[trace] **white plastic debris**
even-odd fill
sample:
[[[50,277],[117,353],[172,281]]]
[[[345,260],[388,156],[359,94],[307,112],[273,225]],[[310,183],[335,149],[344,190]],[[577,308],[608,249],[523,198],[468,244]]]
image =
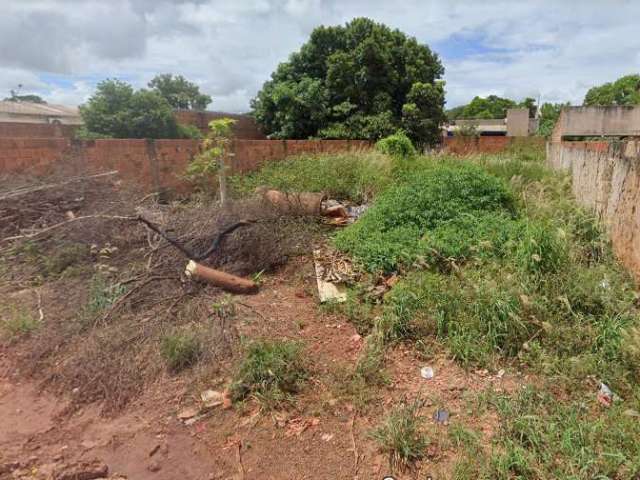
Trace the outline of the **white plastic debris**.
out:
[[[425,366],[421,368],[420,373],[422,378],[429,380],[433,378],[434,376],[434,371],[432,367],[428,366]]]

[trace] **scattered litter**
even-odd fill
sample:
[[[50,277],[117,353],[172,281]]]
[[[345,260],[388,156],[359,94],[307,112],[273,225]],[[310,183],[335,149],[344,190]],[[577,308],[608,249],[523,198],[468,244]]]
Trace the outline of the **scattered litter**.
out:
[[[306,418],[298,417],[292,419],[288,421],[288,426],[285,432],[285,437],[299,436],[310,427],[314,427],[320,424],[320,418]]]
[[[425,366],[421,368],[420,373],[422,378],[429,380],[433,378],[434,376],[434,371],[432,367],[428,366]]]
[[[177,416],[178,418],[179,419],[184,421],[197,416],[199,412],[199,409],[195,407],[189,407],[179,412]]]
[[[597,399],[599,403],[606,407],[608,407],[614,402],[612,401],[621,400],[605,383],[600,383],[600,388],[597,394]]]
[[[501,369],[497,372],[496,377],[498,378],[502,378],[504,376],[505,372],[505,370],[504,369]]]
[[[200,396],[202,401],[205,408],[213,408],[220,405],[223,405],[224,401],[224,394],[221,392],[213,390],[204,390]]]
[[[334,434],[332,434],[326,433],[322,435],[321,438],[323,441],[328,442],[332,440],[334,436]]]
[[[321,304],[328,301],[344,302],[347,298],[347,293],[346,288],[347,284],[353,282],[355,278],[352,266],[349,260],[337,252],[326,247],[323,249],[317,249],[313,251],[314,262],[319,296]]]
[[[634,417],[640,417],[640,413],[637,411],[633,409],[628,409],[623,412],[623,413],[625,416]]]
[[[433,417],[434,421],[439,424],[447,425],[449,420],[449,412],[443,409],[439,409],[434,412]]]

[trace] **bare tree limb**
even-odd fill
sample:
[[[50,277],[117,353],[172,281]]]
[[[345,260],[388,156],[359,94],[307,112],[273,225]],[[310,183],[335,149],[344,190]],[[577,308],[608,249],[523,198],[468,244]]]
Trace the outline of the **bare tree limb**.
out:
[[[24,187],[11,191],[0,197],[0,201],[20,196],[39,191],[59,187],[75,182],[90,179],[114,175],[118,173],[117,169],[112,171],[106,172],[88,176],[75,177],[60,183],[40,185],[33,187]]]

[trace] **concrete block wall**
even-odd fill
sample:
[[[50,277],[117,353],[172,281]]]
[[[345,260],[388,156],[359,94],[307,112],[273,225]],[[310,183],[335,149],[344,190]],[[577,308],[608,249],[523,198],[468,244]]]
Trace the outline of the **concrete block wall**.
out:
[[[445,137],[443,145],[445,152],[457,155],[468,155],[484,153],[488,154],[499,153],[518,143],[544,146],[544,139],[539,137],[523,137],[487,136],[471,137],[455,136],[453,137]]]
[[[640,280],[640,200],[640,142],[602,142],[557,142],[549,144],[547,148],[548,154],[547,161],[552,168],[567,172],[571,177],[572,191],[578,203],[594,213],[605,227],[610,235],[614,252],[624,265]]]

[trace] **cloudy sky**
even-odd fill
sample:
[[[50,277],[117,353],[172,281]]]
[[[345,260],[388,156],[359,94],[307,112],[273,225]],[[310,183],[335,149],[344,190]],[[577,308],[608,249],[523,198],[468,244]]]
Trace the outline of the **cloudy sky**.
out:
[[[447,108],[464,103],[476,95],[496,94],[517,99],[542,96],[542,101],[581,101],[588,87],[640,70],[640,1],[632,0],[410,0],[55,0],[3,0],[0,21],[0,98],[9,95],[9,90],[22,83],[21,93],[38,93],[51,103],[77,105],[88,99],[97,81],[114,76],[142,88],[156,73],[181,73],[214,98],[211,109],[233,112],[248,111],[249,102],[280,61],[299,48],[316,25],[340,24],[358,16],[366,16],[411,34],[440,54],[446,70]]]

